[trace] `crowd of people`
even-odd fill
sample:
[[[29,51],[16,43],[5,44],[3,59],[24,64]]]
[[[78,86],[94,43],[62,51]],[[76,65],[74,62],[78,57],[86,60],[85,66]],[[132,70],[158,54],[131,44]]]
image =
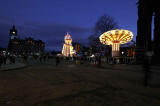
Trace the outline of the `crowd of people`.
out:
[[[0,68],[2,65],[11,64],[15,64],[16,62],[20,62],[26,64],[36,62],[34,63],[38,62],[36,63],[40,62],[38,63],[43,63],[47,61],[51,58],[50,56],[46,54],[38,55],[23,55],[19,56],[13,55],[6,55],[0,54]]]
[[[102,66],[100,65],[105,63],[110,64],[123,64],[127,63],[128,64],[132,64],[132,63],[134,59],[132,58],[114,58],[110,57],[94,56],[81,56],[65,57],[57,55],[42,54],[40,55],[28,55],[24,54],[26,55],[15,56],[17,55],[0,55],[0,66],[4,64],[4,65],[7,64],[13,64],[17,61],[18,61],[25,64],[43,63],[44,63],[48,61],[52,58],[56,59],[55,60],[55,65],[58,66],[60,62],[64,60],[68,65],[68,63],[83,64],[88,63],[93,64],[98,66]]]
[[[4,55],[0,55],[0,68],[1,66],[1,65],[5,64],[3,65],[8,64],[14,64],[15,62],[15,56],[13,56],[7,55],[9,56]]]
[[[18,61],[26,64],[30,64],[30,63],[32,64],[33,62],[38,63],[44,63],[50,60],[50,59],[54,59],[55,61],[55,66],[58,66],[59,65],[61,61],[63,61],[67,64],[83,64],[90,63],[95,65],[99,67],[101,67],[101,64],[107,63],[116,64],[121,64],[122,62],[122,65],[124,61],[127,61],[129,63],[132,63],[130,62],[134,60],[131,58],[130,58],[127,60],[124,58],[105,58],[101,56],[87,57],[88,56],[66,57],[53,55],[51,56],[46,54],[36,55],[22,55],[19,57],[15,55],[2,55],[1,53],[0,58],[0,69],[2,65],[9,64],[13,64],[17,62],[15,61]],[[147,86],[148,86],[148,80],[150,77],[150,70],[149,72],[150,66],[149,61],[147,57],[147,55],[145,59],[144,57],[144,61],[143,68],[145,74],[144,81],[144,85]]]
[[[121,57],[117,58],[115,57],[116,58],[110,57],[94,56],[76,56],[70,57],[56,56],[56,61],[58,62],[55,62],[59,64],[60,59],[61,60],[64,60],[66,64],[72,63],[79,64],[83,64],[88,63],[93,64],[98,66],[98,65],[100,66],[102,64],[135,64],[136,62],[135,63],[135,58],[131,57],[119,58]]]
[[[41,55],[23,55],[21,56],[24,63],[29,63],[30,61],[41,62],[39,63],[46,62],[49,58],[49,56],[45,54]]]

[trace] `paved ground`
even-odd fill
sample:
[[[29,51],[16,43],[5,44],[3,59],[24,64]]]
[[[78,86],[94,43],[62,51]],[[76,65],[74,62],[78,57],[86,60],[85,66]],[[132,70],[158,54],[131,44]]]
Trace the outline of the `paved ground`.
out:
[[[90,65],[86,65],[62,64],[57,67],[56,68],[54,63],[51,62],[46,64],[36,64],[22,69],[18,69],[9,71],[0,71],[0,106],[160,106],[160,75],[157,67],[152,67],[152,78],[150,81],[150,87],[143,87],[143,72],[140,66],[122,65],[103,65],[106,67],[100,68]]]
[[[25,68],[27,65],[23,63],[12,63],[14,64],[9,64],[3,65],[0,67],[0,71],[6,71],[18,69],[23,68]]]

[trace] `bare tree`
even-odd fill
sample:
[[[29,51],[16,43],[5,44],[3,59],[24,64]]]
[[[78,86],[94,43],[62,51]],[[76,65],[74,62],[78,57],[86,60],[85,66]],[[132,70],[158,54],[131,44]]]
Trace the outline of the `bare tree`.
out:
[[[117,23],[112,17],[107,15],[108,14],[104,14],[104,15],[100,17],[98,21],[96,23],[94,30],[95,30],[95,34],[98,35],[110,30],[117,29],[118,28],[118,24]]]
[[[106,14],[104,14],[104,15],[100,17],[96,23],[96,25],[95,25],[93,34],[88,38],[89,40],[89,44],[92,49],[92,52],[95,53],[99,53],[103,51],[105,51],[106,47],[109,51],[109,46],[106,46],[101,43],[100,44],[99,36],[103,33],[110,30],[117,29],[118,27],[118,25],[116,21],[111,17]]]

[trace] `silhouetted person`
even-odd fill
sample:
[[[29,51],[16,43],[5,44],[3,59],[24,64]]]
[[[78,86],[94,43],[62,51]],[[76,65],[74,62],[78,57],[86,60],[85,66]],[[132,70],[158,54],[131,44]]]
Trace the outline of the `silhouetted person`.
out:
[[[12,56],[12,62],[15,63],[15,58],[16,57]]]
[[[43,56],[41,55],[40,54],[39,59],[40,63],[42,63]]]
[[[15,57],[14,56],[10,56],[10,59],[9,57],[11,64],[15,63]]]
[[[60,62],[60,60],[58,56],[56,56],[56,65],[57,67]]]
[[[3,63],[2,56],[0,54],[0,69],[2,64]]]
[[[148,80],[149,82],[151,72],[150,71],[150,63],[148,57],[149,56],[145,56],[143,61],[143,65],[144,77],[144,86],[147,87],[148,85]]]
[[[98,67],[101,67],[101,56],[99,56],[98,59]]]
[[[46,62],[46,55],[43,56],[43,61]]]
[[[7,58],[7,56],[3,56],[3,63],[6,64]]]
[[[38,56],[37,55],[33,55],[34,60],[37,60]]]
[[[27,63],[28,63],[28,57],[29,56],[25,55],[24,55],[23,59],[24,57],[24,62]]]

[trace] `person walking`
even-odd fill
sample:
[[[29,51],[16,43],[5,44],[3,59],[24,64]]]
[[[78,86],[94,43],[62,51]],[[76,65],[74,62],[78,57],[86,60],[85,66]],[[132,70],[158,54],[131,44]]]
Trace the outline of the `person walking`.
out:
[[[58,56],[56,56],[56,65],[57,67],[60,62],[60,60]]]
[[[3,59],[1,55],[0,56],[0,69],[2,64],[3,63]]]

